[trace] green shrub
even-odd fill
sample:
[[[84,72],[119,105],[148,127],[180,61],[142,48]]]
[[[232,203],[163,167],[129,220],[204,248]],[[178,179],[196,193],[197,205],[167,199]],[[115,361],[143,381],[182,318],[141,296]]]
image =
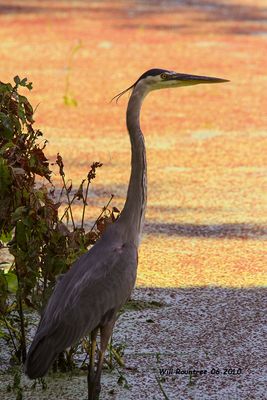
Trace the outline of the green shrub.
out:
[[[43,133],[39,130],[34,130],[33,109],[27,98],[19,93],[18,89],[22,87],[32,90],[32,83],[27,82],[27,78],[21,79],[16,75],[13,85],[0,82],[0,246],[4,247],[14,256],[14,261],[8,269],[0,270],[0,336],[5,338],[13,344],[14,354],[19,362],[24,361],[26,356],[26,327],[28,322],[25,316],[25,307],[38,310],[42,308],[55,282],[56,276],[66,272],[74,261],[82,254],[100,237],[106,226],[118,217],[118,209],[108,209],[113,194],[90,231],[86,233],[84,229],[85,210],[87,203],[87,198],[90,182],[96,177],[96,170],[103,165],[97,161],[92,164],[87,176],[81,183],[77,191],[72,192],[72,185],[66,184],[63,160],[58,153],[56,161],[62,181],[61,193],[65,193],[67,200],[67,205],[65,211],[61,211],[62,206],[59,201],[55,201],[55,188],[51,180],[51,172],[49,163],[44,153],[47,141],[43,140]],[[72,203],[79,201],[82,206],[81,226],[77,227],[72,214]]]

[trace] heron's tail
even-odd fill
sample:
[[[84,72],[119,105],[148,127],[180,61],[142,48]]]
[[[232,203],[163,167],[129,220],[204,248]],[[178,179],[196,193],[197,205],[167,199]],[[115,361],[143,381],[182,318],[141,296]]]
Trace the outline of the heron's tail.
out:
[[[37,336],[34,340],[29,350],[24,367],[25,372],[30,379],[34,379],[42,377],[46,374],[48,370],[54,361],[58,353],[55,349],[53,338],[50,336],[45,336],[38,338]]]

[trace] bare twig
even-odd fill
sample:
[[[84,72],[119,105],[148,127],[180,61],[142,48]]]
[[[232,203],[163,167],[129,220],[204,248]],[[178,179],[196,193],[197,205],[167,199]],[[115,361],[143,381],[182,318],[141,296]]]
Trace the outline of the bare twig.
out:
[[[12,332],[12,329],[14,332],[14,328],[9,324],[4,315],[4,313],[3,315],[1,311],[2,317],[4,321],[10,337],[16,354],[18,354],[18,350],[15,343]]]
[[[111,194],[111,196],[107,204],[105,204],[107,205],[103,207],[102,211],[92,227],[90,231],[91,233],[95,227],[105,211],[106,211],[109,205],[114,197],[114,194]]]
[[[87,183],[85,195],[83,199],[83,208],[82,213],[81,228],[83,229],[84,224],[85,210],[87,204],[88,190],[89,192],[90,181],[88,177]]]
[[[73,227],[74,231],[76,229],[72,212],[72,210],[71,206],[72,202],[70,201],[69,192],[69,191],[66,185],[64,169],[64,165],[63,160],[59,153],[58,152],[56,162],[59,167],[59,171],[62,178],[63,184],[63,186],[66,192],[70,214]]]
[[[23,310],[22,304],[21,287],[20,276],[17,263],[15,262],[16,273],[17,277],[18,285],[17,296],[18,310],[20,327],[21,335],[20,339],[20,343],[22,355],[22,362],[24,363],[26,359],[26,342],[25,323],[25,318]]]
[[[89,188],[91,181],[95,178],[96,174],[96,169],[102,166],[103,164],[99,162],[94,162],[91,166],[91,168],[87,176],[87,185],[86,189],[85,196],[83,199],[83,208],[82,215],[81,228],[83,229],[84,224],[85,210],[87,204],[87,200]]]
[[[69,196],[69,192],[67,188],[64,176],[62,176],[63,184],[66,191],[67,198],[68,202],[68,208],[70,212],[71,219],[74,231],[76,228],[73,216],[72,209],[71,207],[72,203]]]
[[[125,364],[122,358],[113,346],[110,343],[110,350],[111,354],[112,354],[119,365],[121,367],[125,367]]]
[[[66,208],[63,214],[60,219],[61,222],[65,216],[70,208],[71,208],[71,206],[73,203],[75,199],[75,196],[74,196]]]
[[[165,400],[169,400],[169,398],[164,390],[159,378],[156,376],[156,380],[163,395]]]

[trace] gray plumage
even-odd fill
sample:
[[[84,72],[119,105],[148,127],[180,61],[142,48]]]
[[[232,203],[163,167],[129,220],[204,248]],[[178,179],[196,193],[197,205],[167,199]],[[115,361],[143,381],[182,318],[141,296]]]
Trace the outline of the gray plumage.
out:
[[[114,224],[102,237],[88,253],[84,254],[60,280],[57,284],[53,293],[48,303],[27,356],[26,365],[26,373],[31,379],[44,376],[58,354],[75,343],[97,326],[105,324],[105,318],[112,318],[126,301],[132,290],[135,282],[137,263],[137,249],[135,245],[126,242],[117,234],[118,226]]]
[[[183,74],[161,69],[153,69],[146,72],[130,87],[115,97],[117,101],[127,90],[132,90],[127,109],[127,126],[130,137],[132,154],[131,163],[131,173],[125,205],[118,220],[108,228],[99,241],[85,254],[76,261],[71,268],[58,282],[52,295],[49,300],[28,353],[25,365],[25,372],[31,378],[43,377],[59,353],[74,344],[85,335],[91,332],[92,344],[95,342],[98,327],[101,333],[101,341],[97,371],[94,373],[94,358],[91,354],[88,379],[88,387],[89,399],[94,399],[98,397],[100,390],[100,378],[104,355],[115,321],[117,312],[130,296],[135,283],[138,259],[138,248],[143,227],[146,207],[147,190],[146,169],[146,156],[144,139],[140,126],[140,111],[143,100],[150,91],[158,89],[192,85],[204,83],[216,83],[228,81],[223,79]]]

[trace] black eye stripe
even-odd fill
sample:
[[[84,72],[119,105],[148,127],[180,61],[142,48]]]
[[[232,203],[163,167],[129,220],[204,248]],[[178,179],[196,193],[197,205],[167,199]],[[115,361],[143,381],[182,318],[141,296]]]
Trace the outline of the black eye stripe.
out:
[[[167,71],[163,69],[152,69],[150,70],[149,70],[142,74],[139,79],[135,82],[133,86],[134,86],[141,80],[146,78],[147,77],[151,76],[155,76],[163,74]]]
[[[116,99],[116,103],[122,95],[128,91],[132,89],[137,85],[139,81],[148,77],[160,76],[164,75],[166,77],[163,79],[168,80],[166,79],[171,79],[171,75],[167,75],[166,71],[167,72],[169,72],[169,71],[162,69],[150,69],[141,75],[134,84],[120,93],[113,97],[111,101],[114,99]]]

